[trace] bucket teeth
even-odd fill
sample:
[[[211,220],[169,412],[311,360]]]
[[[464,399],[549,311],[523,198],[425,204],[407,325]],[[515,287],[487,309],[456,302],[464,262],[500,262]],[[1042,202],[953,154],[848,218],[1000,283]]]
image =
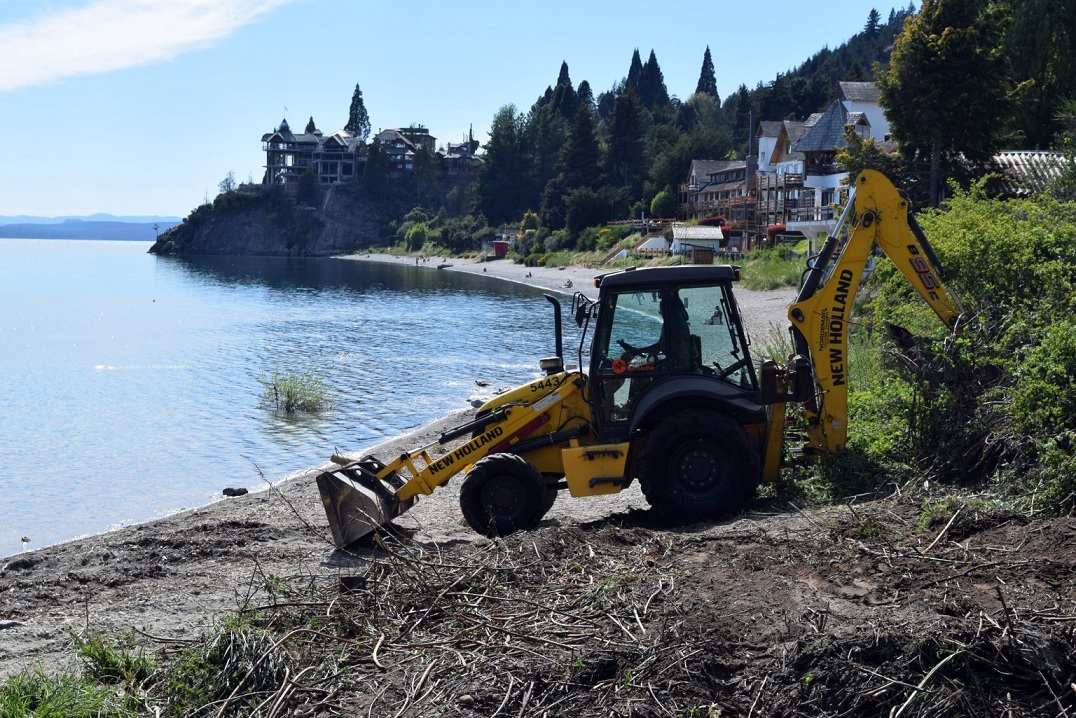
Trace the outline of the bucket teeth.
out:
[[[318,475],[316,480],[335,544],[339,549],[353,544],[411,508],[415,499],[402,502],[396,499],[395,492],[404,482],[394,472],[379,480],[375,474],[385,466],[372,457],[367,457],[344,467],[324,472]]]

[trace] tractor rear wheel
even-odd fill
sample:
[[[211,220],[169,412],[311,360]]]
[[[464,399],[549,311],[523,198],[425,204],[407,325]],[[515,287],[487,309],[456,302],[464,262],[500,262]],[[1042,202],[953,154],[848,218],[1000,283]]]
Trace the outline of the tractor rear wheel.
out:
[[[527,530],[535,527],[551,506],[545,480],[530,462],[514,454],[496,454],[478,460],[467,474],[460,491],[460,507],[465,520],[477,532],[491,537],[508,535],[518,530]]]
[[[650,434],[640,459],[640,487],[649,504],[670,521],[682,523],[713,519],[739,512],[751,501],[761,477],[758,450],[752,444],[742,426],[722,415],[704,411],[689,411],[662,421]]]

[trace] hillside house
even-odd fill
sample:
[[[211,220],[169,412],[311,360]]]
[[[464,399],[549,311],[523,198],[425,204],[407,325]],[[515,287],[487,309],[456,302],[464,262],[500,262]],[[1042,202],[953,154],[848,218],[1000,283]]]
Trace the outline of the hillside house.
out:
[[[748,240],[755,223],[754,179],[758,162],[754,156],[745,160],[692,160],[687,181],[679,186],[680,215],[686,219],[703,219],[713,217],[724,217],[730,238],[735,238],[739,247],[750,247]]]
[[[369,145],[345,130],[340,130],[328,135],[316,130],[311,133],[293,134],[285,118],[279,127],[262,136],[263,151],[267,154],[263,184],[283,184],[287,192],[297,192],[300,177],[309,169],[316,174],[320,183],[325,184],[352,181],[360,175],[367,159]],[[480,144],[472,139],[462,143],[449,145],[448,151],[436,151],[436,140],[425,127],[415,125],[405,128],[384,130],[375,135],[386,157],[387,173],[391,176],[404,176],[413,172],[416,153],[424,150],[441,165],[447,176],[455,178],[469,177],[480,160],[475,155]]]

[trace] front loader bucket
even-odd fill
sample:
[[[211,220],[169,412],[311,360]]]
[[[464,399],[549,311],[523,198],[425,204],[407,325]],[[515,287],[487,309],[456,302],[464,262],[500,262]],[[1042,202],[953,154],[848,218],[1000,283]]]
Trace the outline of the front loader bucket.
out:
[[[323,472],[316,479],[335,545],[340,548],[348,546],[383,526],[412,507],[415,502],[414,498],[401,502],[395,496],[395,492],[404,482],[394,472],[383,479],[378,479],[376,474],[385,466],[371,456],[365,458],[341,468]]]

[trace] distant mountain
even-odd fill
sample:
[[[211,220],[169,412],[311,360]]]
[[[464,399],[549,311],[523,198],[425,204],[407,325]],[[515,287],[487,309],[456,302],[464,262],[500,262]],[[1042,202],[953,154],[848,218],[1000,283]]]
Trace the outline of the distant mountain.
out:
[[[181,223],[178,217],[117,217],[105,214],[96,214],[83,218],[61,217],[52,218],[24,216],[10,217],[0,217],[0,238],[51,239],[90,239],[136,241],[155,241],[159,234]]]
[[[154,223],[176,225],[182,220],[178,217],[172,216],[118,216],[105,213],[96,213],[91,215],[66,215],[51,217],[25,215],[7,216],[0,215],[0,226],[15,224],[59,224],[70,221],[139,223],[152,225]]]

